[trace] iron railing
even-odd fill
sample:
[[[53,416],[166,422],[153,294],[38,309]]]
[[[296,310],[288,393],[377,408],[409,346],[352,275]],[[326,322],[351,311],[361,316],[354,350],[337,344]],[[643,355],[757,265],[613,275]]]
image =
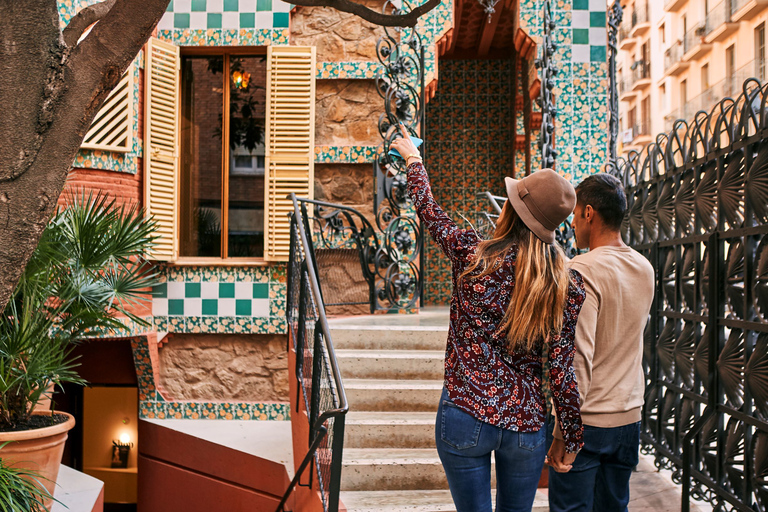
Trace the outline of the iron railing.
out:
[[[679,40],[674,42],[665,50],[664,57],[664,67],[665,71],[667,70],[682,60],[683,54],[683,42]]]
[[[768,511],[768,141],[768,87],[751,78],[743,84],[739,97],[721,99],[709,112],[699,111],[691,121],[677,120],[672,130],[621,162],[618,171],[625,183],[629,209],[622,229],[626,242],[649,258],[656,271],[656,293],[645,338],[644,360],[646,388],[642,436],[644,452],[655,454],[656,466],[673,470],[673,479],[683,485],[682,510],[688,512],[691,497],[708,501],[717,510]]]
[[[296,485],[305,485],[318,492],[325,512],[338,512],[339,504],[345,417],[348,410],[348,404],[332,342],[320,286],[305,201],[301,205],[294,194],[290,195],[294,208],[291,220],[291,240],[287,279],[288,284],[286,313],[287,317],[289,350],[293,348],[296,357],[295,372],[297,383],[296,412],[300,411],[303,403],[309,422],[309,449],[275,512],[283,512]],[[308,484],[300,484],[302,476],[308,480]],[[310,474],[304,475],[308,468]]]
[[[705,28],[705,34],[708,35],[712,32],[720,27],[725,23],[731,22],[731,0],[724,0],[709,9],[710,10],[706,13]]]

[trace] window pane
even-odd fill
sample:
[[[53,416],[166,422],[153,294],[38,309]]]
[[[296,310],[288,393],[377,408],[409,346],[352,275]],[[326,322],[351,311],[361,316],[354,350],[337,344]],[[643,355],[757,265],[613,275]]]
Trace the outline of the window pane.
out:
[[[222,171],[222,120],[223,98],[223,56],[199,57],[182,57],[182,71],[181,100],[182,106],[180,176],[179,190],[180,214],[179,223],[181,256],[221,257]]]
[[[264,241],[264,137],[266,94],[266,58],[262,56],[231,56],[229,84],[230,89],[229,192],[228,231],[228,257],[262,257]]]

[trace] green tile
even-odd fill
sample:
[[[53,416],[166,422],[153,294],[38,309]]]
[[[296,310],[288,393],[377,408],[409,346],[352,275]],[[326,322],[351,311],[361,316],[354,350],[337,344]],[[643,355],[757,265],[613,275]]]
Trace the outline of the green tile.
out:
[[[219,283],[219,298],[235,298],[235,283]]]
[[[606,13],[601,11],[599,12],[590,12],[590,27],[598,27],[602,28],[606,27]]]
[[[589,0],[573,0],[573,10],[588,10],[589,8]]]
[[[573,29],[573,44],[589,44],[589,29]]]
[[[254,283],[253,288],[253,299],[262,299],[269,298],[269,285],[266,283]]]
[[[201,298],[201,283],[189,282],[185,284],[185,298]]]
[[[255,28],[255,13],[240,13],[240,28]]]
[[[273,13],[273,28],[277,29],[280,28],[289,28],[289,13],[282,12],[280,13]]]
[[[252,311],[252,300],[236,300],[235,308],[235,312],[236,316],[250,316]]]
[[[174,13],[174,28],[179,29],[184,29],[189,28],[190,24],[190,13]]]
[[[168,314],[175,316],[184,314],[184,299],[169,299],[168,304]]]
[[[207,0],[191,0],[191,11],[196,12],[206,12],[207,8]]]
[[[223,7],[224,12],[239,11],[239,0],[224,0]]]
[[[174,8],[174,0],[170,0],[169,4],[167,8],[167,12],[173,12]]]
[[[207,18],[207,29],[220,29],[222,24],[222,13],[208,13]]]
[[[167,283],[161,283],[153,288],[152,296],[156,298],[167,298]]]
[[[606,62],[606,46],[601,46],[594,45],[590,47],[590,62]]]
[[[218,315],[218,300],[214,299],[202,299],[202,315]]]
[[[257,0],[257,11],[271,11],[272,9],[272,0]]]

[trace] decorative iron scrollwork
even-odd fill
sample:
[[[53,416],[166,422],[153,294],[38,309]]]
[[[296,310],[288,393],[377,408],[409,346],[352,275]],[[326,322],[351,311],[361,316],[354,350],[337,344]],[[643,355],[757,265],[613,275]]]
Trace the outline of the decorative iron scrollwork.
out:
[[[552,33],[556,27],[551,11],[550,0],[544,0],[542,7],[543,30],[541,55],[535,62],[540,71],[541,79],[541,89],[539,101],[542,114],[542,122],[540,131],[539,146],[542,156],[542,168],[554,168],[557,155],[554,142],[555,120],[557,112],[552,91],[555,86],[554,79],[558,72],[554,57],[557,48]]]
[[[610,169],[615,169],[617,165],[617,146],[619,126],[619,106],[616,63],[618,52],[617,36],[623,19],[623,10],[619,0],[615,0],[609,10],[607,24],[609,59],[608,61],[609,71],[609,160],[608,164]]]

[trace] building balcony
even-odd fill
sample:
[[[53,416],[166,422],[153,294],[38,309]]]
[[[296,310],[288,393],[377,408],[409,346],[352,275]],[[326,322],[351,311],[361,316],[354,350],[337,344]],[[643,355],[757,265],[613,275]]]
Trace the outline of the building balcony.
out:
[[[665,0],[664,5],[664,10],[668,12],[676,12],[689,2],[687,0]]]
[[[682,41],[677,41],[664,52],[664,63],[665,75],[670,76],[674,76],[679,74],[686,70],[690,66],[690,62],[682,60],[683,54],[683,45]]]
[[[624,140],[629,140],[628,144],[632,146],[637,146],[642,147],[651,142],[653,138],[650,131],[650,120],[646,120],[635,125],[630,129],[631,133],[625,133]]]
[[[644,35],[650,31],[650,20],[648,4],[646,3],[636,3],[630,17],[630,27],[629,37],[639,37]]]
[[[632,88],[636,91],[641,91],[647,89],[651,84],[650,64],[642,61],[638,61],[633,64],[634,69],[632,71]]]
[[[707,12],[705,23],[705,42],[709,44],[723,40],[738,30],[738,23],[732,21],[731,14],[731,2],[736,0],[723,0],[712,8]]]
[[[619,92],[619,97],[620,101],[629,101],[636,97],[639,93],[641,89],[636,89],[633,87],[634,83],[634,79],[631,77],[625,77],[618,80]]]
[[[743,20],[748,20],[762,9],[768,6],[768,0],[731,0],[731,21],[736,22]]]
[[[638,41],[639,41],[637,37],[630,37],[630,33],[631,27],[630,23],[625,21],[621,25],[619,29],[619,49],[623,51],[628,51],[632,49]]]
[[[697,59],[709,51],[713,45],[706,42],[706,26],[703,22],[686,33],[683,43],[683,61],[689,61]]]

